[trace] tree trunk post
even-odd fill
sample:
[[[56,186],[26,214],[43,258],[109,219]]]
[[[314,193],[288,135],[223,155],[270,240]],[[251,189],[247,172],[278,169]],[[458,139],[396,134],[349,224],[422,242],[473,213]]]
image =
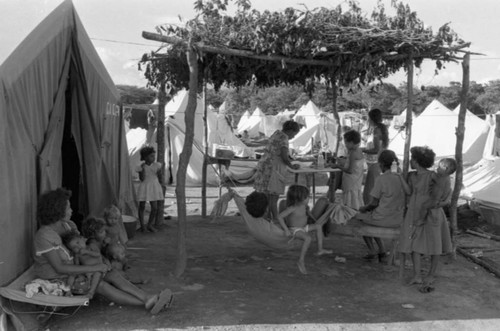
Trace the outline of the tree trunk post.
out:
[[[340,122],[340,118],[337,109],[338,86],[335,77],[331,78],[332,92],[332,112],[337,123],[337,140],[334,155],[337,156],[338,150],[340,144],[341,136],[341,130],[342,126]],[[328,188],[327,197],[330,202],[335,202],[335,191],[341,177],[343,173],[330,173],[328,184]]]
[[[163,192],[163,200],[160,200],[160,204],[158,207],[159,211],[156,218],[155,225],[160,226],[164,224],[164,216],[165,196],[166,192],[165,175],[165,106],[167,97],[165,91],[165,83],[163,80],[159,88],[157,96],[159,101],[158,108],[156,128],[157,156],[157,161],[161,163],[160,174],[160,182]]]
[[[406,124],[405,128],[406,136],[404,150],[403,172],[403,176],[405,179],[407,178],[410,164],[410,149],[412,129],[413,102],[413,77],[414,71],[413,58],[411,54],[407,61],[407,74],[408,78],[407,85],[407,103]]]
[[[456,130],[456,141],[455,158],[457,165],[454,188],[451,199],[450,212],[450,219],[452,242],[453,249],[452,254],[453,258],[456,259],[456,249],[457,245],[456,241],[457,225],[457,205],[462,185],[463,175],[463,158],[462,154],[463,150],[463,143],[465,132],[465,118],[467,107],[467,102],[469,90],[470,78],[470,54],[466,53],[464,57],[462,64],[463,73],[462,88],[460,96],[460,108],[458,118],[458,126]]]
[[[177,259],[174,273],[175,277],[180,277],[185,270],[187,263],[186,240],[186,202],[185,187],[187,168],[192,152],[194,136],[194,122],[197,103],[198,71],[197,55],[195,50],[189,47],[186,52],[187,59],[190,73],[189,84],[188,101],[185,116],[185,125],[186,129],[183,149],[180,155],[178,169],[176,178],[177,180],[176,193],[178,213]]]
[[[202,190],[201,188],[202,202],[201,208],[202,210],[202,216],[204,219],[207,215],[207,178],[208,156],[209,149],[208,142],[208,136],[207,113],[207,106],[206,97],[207,93],[206,78],[207,74],[204,70],[203,93],[203,102],[204,106],[203,119],[203,128],[204,132],[203,139],[204,153],[202,169]]]

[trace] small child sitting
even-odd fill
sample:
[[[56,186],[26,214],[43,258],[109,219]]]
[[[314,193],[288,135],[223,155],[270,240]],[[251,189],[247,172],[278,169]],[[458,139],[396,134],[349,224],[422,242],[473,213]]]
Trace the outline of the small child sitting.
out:
[[[118,243],[112,243],[106,246],[105,255],[111,263],[112,268],[122,273],[129,268],[128,263],[126,256],[126,250],[124,246]]]
[[[127,241],[126,233],[122,227],[121,223],[121,219],[122,215],[118,207],[114,205],[109,205],[111,206],[106,207],[104,211],[103,217],[106,224],[106,235],[109,239],[107,240],[109,244],[116,243],[120,243],[124,246]]]
[[[122,245],[118,243],[106,245],[105,254],[106,258],[110,261],[112,269],[118,271],[123,277],[129,281],[134,284],[148,284],[151,280],[151,278],[145,278],[140,275],[131,275],[126,271],[131,268],[128,263],[126,256],[126,248]]]
[[[83,221],[82,228],[82,232],[83,236],[87,238],[87,245],[89,249],[95,252],[99,252],[101,254],[105,252],[105,247],[110,241],[107,236],[106,229],[106,223],[102,219],[90,216]]]
[[[76,232],[68,232],[62,238],[63,244],[74,254],[74,264],[81,265],[93,265],[102,264],[103,260],[101,254],[88,248],[86,243],[86,239]],[[91,298],[93,298],[98,285],[103,276],[102,272],[96,272],[94,273],[89,273],[84,276],[87,280],[77,279],[82,275],[71,275],[68,279],[68,285],[73,289],[76,282],[81,282],[90,281],[90,287],[87,293],[73,293],[76,294],[84,294]]]

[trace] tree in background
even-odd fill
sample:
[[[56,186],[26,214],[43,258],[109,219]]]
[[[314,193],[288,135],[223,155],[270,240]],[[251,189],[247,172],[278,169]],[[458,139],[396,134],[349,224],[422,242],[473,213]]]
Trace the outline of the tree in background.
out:
[[[478,106],[483,110],[484,114],[492,114],[500,111],[500,80],[496,80],[494,81],[490,81],[487,86],[484,87],[484,93],[478,96],[477,101]]]
[[[153,103],[156,97],[156,92],[151,89],[141,87],[126,85],[115,85],[120,94],[120,101],[124,104],[149,104]]]

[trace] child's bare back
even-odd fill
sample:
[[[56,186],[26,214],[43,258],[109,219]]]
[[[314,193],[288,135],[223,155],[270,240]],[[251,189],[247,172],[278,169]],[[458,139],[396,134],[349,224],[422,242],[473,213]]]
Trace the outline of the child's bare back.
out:
[[[301,228],[306,226],[308,217],[307,209],[305,205],[297,205],[293,206],[289,206],[283,213],[286,225],[290,228]]]

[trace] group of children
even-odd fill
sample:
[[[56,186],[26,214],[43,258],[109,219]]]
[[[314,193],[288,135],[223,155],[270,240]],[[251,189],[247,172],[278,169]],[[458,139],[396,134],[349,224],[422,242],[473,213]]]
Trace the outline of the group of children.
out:
[[[107,264],[110,269],[114,269],[125,275],[125,271],[128,267],[126,258],[125,235],[120,225],[121,212],[116,206],[112,205],[105,209],[103,219],[91,216],[85,219],[82,225],[82,235],[77,229],[73,229],[67,233],[62,237],[63,243],[73,254],[73,264],[88,265]],[[84,294],[92,298],[100,281],[105,275],[105,273],[97,272],[92,274],[74,276],[70,276],[68,280],[68,284],[76,294]]]
[[[451,199],[451,187],[450,176],[456,171],[457,165],[455,160],[451,158],[444,158],[439,161],[435,171],[428,170],[435,164],[435,153],[429,147],[412,147],[410,165],[414,171],[409,173],[407,180],[404,179],[399,168],[399,161],[393,152],[388,149],[385,156],[391,155],[397,170],[390,169],[391,159],[382,161],[379,154],[379,165],[383,172],[395,172],[401,181],[386,181],[381,185],[376,185],[382,192],[377,193],[374,200],[372,191],[372,201],[377,200],[383,194],[390,195],[391,191],[396,193],[399,182],[407,198],[407,203],[401,202],[405,211],[400,229],[399,250],[401,254],[401,262],[400,277],[404,277],[404,266],[407,255],[411,255],[414,268],[414,273],[409,283],[429,285],[434,281],[440,255],[449,253],[452,248],[448,223],[443,208],[449,204]],[[379,201],[374,205],[363,206],[362,188],[363,174],[363,155],[360,148],[361,136],[357,131],[351,130],[344,133],[344,142],[347,152],[346,163],[331,166],[340,168],[343,174],[342,179],[343,203],[348,206],[365,213],[371,212],[368,207],[377,207]],[[431,265],[428,275],[423,280],[421,274],[421,255],[431,255]],[[375,180],[383,181],[382,177]],[[379,246],[383,247],[380,242]]]
[[[440,160],[435,171],[428,170],[434,166],[435,154],[429,147],[412,147],[410,165],[415,171],[410,172],[407,179],[403,178],[397,157],[393,151],[385,150],[379,156],[380,169],[390,175],[377,178],[375,184],[379,192],[372,193],[372,203],[364,206],[362,191],[363,186],[364,158],[360,148],[361,136],[357,131],[351,130],[344,133],[344,142],[347,152],[345,162],[327,165],[342,169],[342,187],[344,204],[365,214],[374,213],[376,208],[391,210],[398,216],[389,216],[387,227],[399,227],[401,236],[399,246],[400,256],[400,277],[404,277],[404,266],[407,255],[411,255],[414,269],[409,284],[423,284],[429,287],[434,280],[440,255],[445,254],[451,251],[450,231],[443,207],[449,204],[451,197],[451,188],[450,177],[455,171],[457,166],[454,159],[448,158]],[[280,205],[280,212],[277,220],[287,236],[292,236],[303,241],[302,247],[297,265],[301,273],[306,274],[305,257],[312,238],[309,233],[316,230],[318,249],[317,255],[329,254],[333,252],[323,248],[323,222],[315,223],[317,216],[309,210],[309,188],[299,185],[291,185],[288,189],[285,202]],[[253,201],[261,201],[266,198],[264,193],[254,192],[247,197],[246,208],[253,217],[263,217],[266,211],[262,208],[263,204],[259,202],[259,210],[255,210],[256,205]],[[426,277],[421,276],[421,255],[431,255],[431,266]],[[400,192],[398,199],[387,197],[395,192]],[[379,247],[383,250],[382,240],[378,240]],[[390,168],[396,165],[398,170]],[[402,205],[393,207],[394,203]],[[377,222],[372,222],[371,225],[377,225]],[[323,206],[318,208],[324,210]]]

